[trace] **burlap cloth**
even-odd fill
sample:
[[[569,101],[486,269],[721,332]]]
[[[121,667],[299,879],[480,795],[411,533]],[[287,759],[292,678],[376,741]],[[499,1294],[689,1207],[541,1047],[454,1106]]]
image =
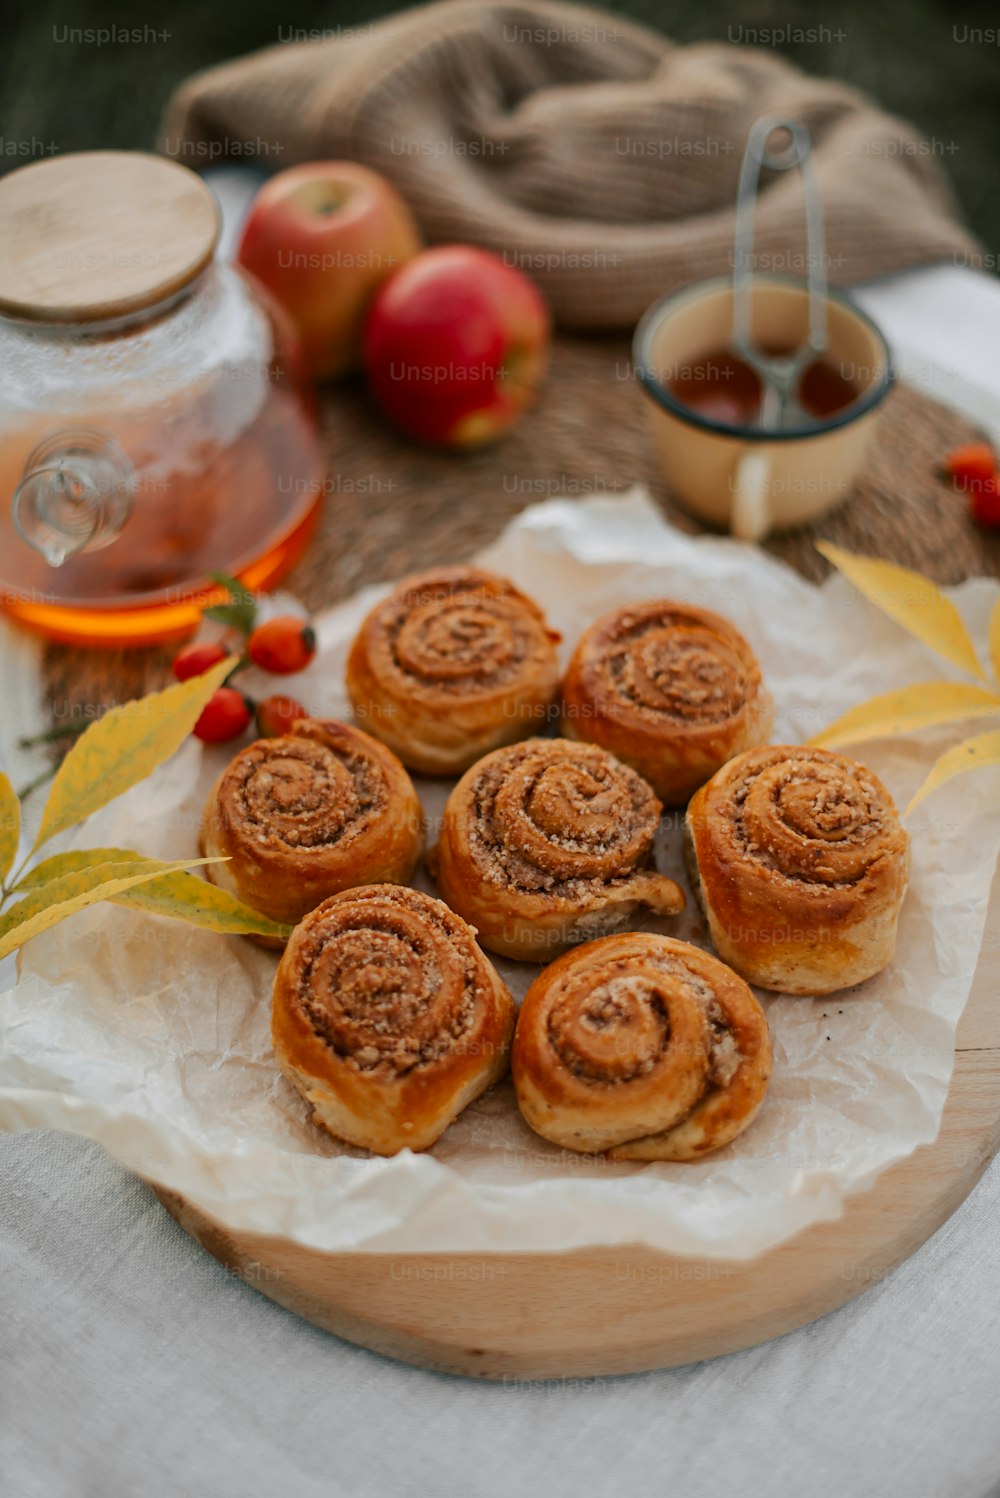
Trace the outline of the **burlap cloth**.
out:
[[[806,76],[772,52],[719,44],[676,46],[651,30],[601,11],[554,3],[508,4],[445,0],[330,39],[279,45],[189,79],[167,108],[160,149],[194,167],[252,151],[268,169],[316,158],[351,158],[385,173],[408,198],[429,240],[475,242],[498,252],[536,279],[562,326],[573,328],[629,327],[656,296],[693,279],[731,271],[735,188],[749,124],[765,111],[796,115],[810,130],[826,215],[830,280],[845,283],[969,252],[974,243],[957,223],[950,192],[927,141],[844,84]],[[800,274],[805,264],[799,186],[792,172],[764,184],[756,227],[762,266]]]

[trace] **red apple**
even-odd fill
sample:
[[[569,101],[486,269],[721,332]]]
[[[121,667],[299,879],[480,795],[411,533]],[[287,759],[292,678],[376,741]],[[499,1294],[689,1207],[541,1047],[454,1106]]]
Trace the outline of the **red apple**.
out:
[[[384,411],[403,431],[425,443],[470,448],[496,438],[513,422],[532,395],[548,361],[549,315],[539,292],[523,274],[486,250],[453,244],[424,251],[403,265],[380,289],[372,305],[364,333],[364,363],[372,391]]]
[[[312,374],[318,379],[336,377],[358,366],[364,319],[376,289],[421,247],[421,237],[408,206],[392,184],[372,170],[352,162],[331,161],[305,164],[282,171],[267,181],[253,200],[237,254],[238,263],[258,278],[288,312],[299,333]]]

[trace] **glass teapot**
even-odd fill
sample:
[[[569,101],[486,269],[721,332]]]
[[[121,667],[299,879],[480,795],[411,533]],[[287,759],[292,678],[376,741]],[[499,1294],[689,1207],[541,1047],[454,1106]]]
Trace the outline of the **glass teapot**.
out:
[[[33,164],[0,179],[0,601],[9,613],[54,638],[85,643],[128,644],[177,638],[194,627],[217,572],[236,574],[252,589],[271,586],[296,560],[311,532],[324,484],[313,406],[294,340],[277,308],[235,268],[214,259],[220,221],[214,196],[194,173],[175,163],[139,153],[93,152]]]

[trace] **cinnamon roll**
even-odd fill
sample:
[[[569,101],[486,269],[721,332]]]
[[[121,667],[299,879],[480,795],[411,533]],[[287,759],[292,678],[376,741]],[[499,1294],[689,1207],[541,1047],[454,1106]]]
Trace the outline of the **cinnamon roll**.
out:
[[[367,616],[352,646],[347,667],[347,688],[359,723],[389,746],[410,769],[430,775],[459,774],[490,750],[538,732],[557,696],[559,673],[555,645],[560,636],[548,628],[541,609],[504,578],[472,567],[444,567],[407,578]]]
[[[199,840],[204,856],[223,856],[230,861],[206,866],[206,875],[262,914],[292,924],[327,897],[346,888],[374,882],[407,883],[412,877],[423,846],[423,818],[416,792],[404,768],[387,748],[356,728],[333,720],[302,719],[284,736],[257,741],[239,752],[216,781],[206,803]],[[267,938],[256,938],[265,945],[282,945]]]
[[[692,799],[686,817],[686,843],[691,877],[717,953],[751,983],[789,994],[823,995],[861,982],[882,970],[893,958],[900,909],[908,881],[908,840],[889,792],[869,769],[845,756],[816,747],[778,746],[752,750],[727,763]]]
[[[671,916],[683,909],[684,897],[676,883],[649,866],[662,807],[642,777],[597,746],[548,739],[534,739],[493,752],[468,771],[447,798],[438,844],[428,859],[445,900],[476,928],[484,947],[507,957],[544,962],[565,948],[624,926],[640,906]]]
[[[428,1148],[467,1105],[506,1071],[516,1012],[510,993],[476,943],[472,929],[439,900],[412,889],[378,885],[344,892],[325,901],[296,927],[278,966],[273,990],[272,1039],[280,1067],[313,1109],[313,1121],[337,1138],[383,1155]]]
[[[585,1153],[608,1151],[614,1159],[676,1161],[696,1160],[730,1142],[750,1124],[763,1102],[772,1065],[768,1026],[761,1007],[746,983],[716,958],[684,942],[646,933],[629,933],[593,941],[556,961],[535,980],[522,1003],[513,1047],[513,1077],[521,1112],[533,1130],[553,1143]]]
[[[600,744],[643,774],[666,805],[680,805],[726,761],[746,749],[766,743],[772,724],[772,700],[763,685],[759,666],[750,645],[728,621],[706,610],[664,599],[620,608],[597,621],[581,638],[571,660],[563,688],[565,733],[570,737]]]

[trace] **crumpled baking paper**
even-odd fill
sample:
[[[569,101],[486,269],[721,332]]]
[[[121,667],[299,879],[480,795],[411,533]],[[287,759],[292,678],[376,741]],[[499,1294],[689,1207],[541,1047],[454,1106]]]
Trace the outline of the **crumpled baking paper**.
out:
[[[762,995],[774,1039],[774,1074],[765,1107],[750,1130],[723,1151],[696,1165],[627,1165],[571,1154],[535,1137],[519,1117],[509,1080],[470,1107],[428,1154],[379,1159],[337,1145],[308,1121],[306,1105],[276,1070],[269,1039],[269,998],[276,958],[246,941],[107,906],[94,907],[28,944],[17,984],[0,998],[0,1124],[7,1128],[56,1127],[90,1136],[143,1177],[179,1192],[222,1223],[337,1251],[542,1251],[636,1242],[680,1254],[744,1260],[843,1210],[845,1198],[937,1134],[952,1070],[955,1027],[968,996],[982,937],[1000,833],[999,773],[987,769],[951,782],[910,818],[914,865],[892,968],[859,988],[819,1000]],[[567,650],[596,615],[630,600],[664,594],[719,610],[743,629],[757,653],[779,709],[774,741],[800,742],[865,697],[907,682],[956,674],[836,576],[819,589],[756,549],[725,539],[687,537],[669,526],[642,490],[621,497],[546,502],[524,512],[482,559],[543,602]],[[72,834],[70,846],[126,845],[163,858],[194,856],[202,801],[228,752],[189,742],[166,767]],[[371,589],[320,619],[320,654],[295,689],[314,712],[347,716],[342,669],[351,637],[379,591]],[[936,755],[956,737],[954,728],[856,748],[904,806]],[[998,585],[980,578],[949,591],[981,645]],[[677,817],[666,819],[658,847],[659,865],[686,886]],[[706,933],[693,900],[683,918],[649,925],[705,945]],[[502,961],[499,966],[519,999],[538,968]],[[448,785],[426,781],[420,786],[433,831]]]

